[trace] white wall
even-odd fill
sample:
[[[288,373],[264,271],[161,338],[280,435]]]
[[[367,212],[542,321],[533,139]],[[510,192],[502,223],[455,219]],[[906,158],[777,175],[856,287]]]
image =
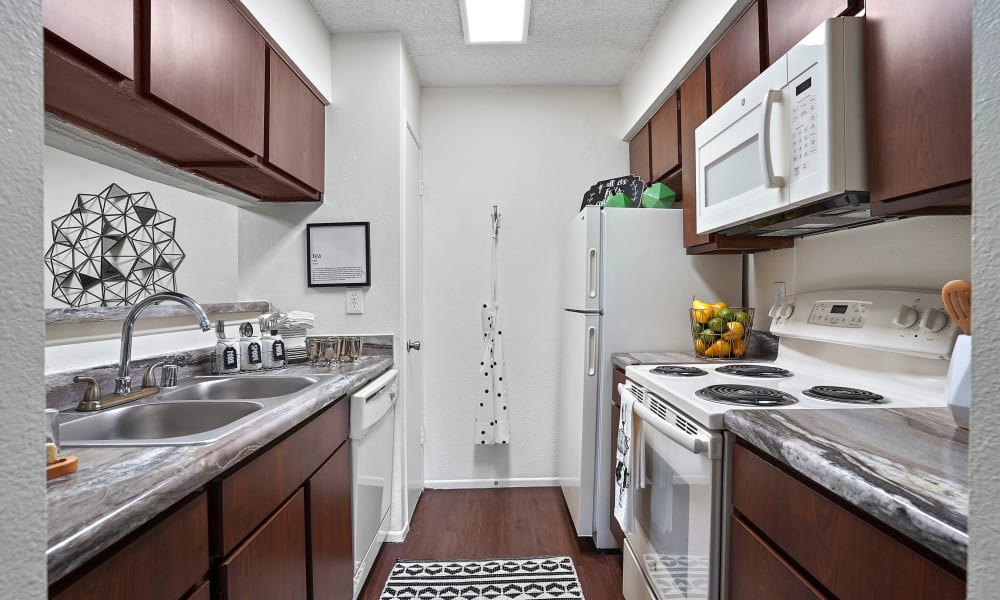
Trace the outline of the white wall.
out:
[[[0,362],[4,416],[0,421],[0,504],[3,516],[0,525],[0,598],[41,600],[46,597],[46,517],[42,451],[44,394],[43,375],[43,312],[39,246],[42,235],[42,206],[38,200],[42,193],[42,22],[40,1],[0,0],[0,89],[0,118],[4,131],[0,154],[0,241],[0,262],[3,279],[0,298],[6,314],[4,326],[0,330],[0,343],[6,349],[17,348],[15,359]]]
[[[992,0],[973,0],[973,261],[973,314],[981,317],[973,319],[973,392],[970,473],[971,488],[969,529],[970,541],[968,564],[968,599],[973,600],[988,600],[996,597],[1000,586],[1000,571],[996,568],[1000,560],[1000,402],[1000,374],[996,369],[992,341],[1000,337],[1000,322],[990,316],[996,309],[996,300],[1000,295],[1000,216],[996,209],[996,199],[1000,194],[1000,67],[995,59],[1000,53],[1000,4]]]
[[[237,238],[238,208],[222,202],[152,181],[46,146],[44,150],[44,217],[46,225],[71,210],[77,194],[97,194],[114,182],[130,193],[150,192],[159,209],[176,218],[175,238],[186,255],[177,273],[177,290],[189,294],[198,301],[207,303],[236,301],[237,292]],[[45,306],[51,308],[68,306],[51,296],[52,274],[40,263],[38,267],[45,272]],[[40,252],[45,252],[52,243],[51,226],[44,230],[44,244]]]
[[[334,86],[332,81],[331,60],[332,41],[330,32],[321,20],[308,0],[242,0],[243,3],[280,46],[327,99],[332,100]]]
[[[239,290],[242,298],[268,297],[281,309],[311,311],[317,315],[317,333],[399,333],[401,308],[400,287],[400,102],[402,39],[399,34],[336,35],[332,45],[332,94],[335,101],[327,110],[326,169],[326,190],[324,204],[262,204],[239,212]],[[345,288],[308,288],[306,280],[305,232],[307,223],[370,221],[372,286],[365,290],[363,315],[345,315]]]
[[[627,146],[620,141],[618,93],[615,88],[424,88],[422,103],[422,133],[424,145],[424,300],[425,457],[427,487],[492,485],[494,479],[506,484],[553,484],[557,476],[558,454],[559,319],[563,230],[578,210],[583,194],[595,181],[627,173]],[[480,311],[490,292],[490,209],[496,203],[503,214],[499,258],[499,297],[511,410],[511,444],[497,447],[476,446],[473,442],[474,407],[481,392],[480,356],[482,352]]]
[[[918,217],[799,239],[794,248],[753,254],[750,258],[749,295],[751,305],[758,309],[755,327],[761,329],[769,328],[770,320],[766,314],[772,303],[772,282],[785,281],[787,293],[842,288],[913,288],[938,289],[950,279],[971,279],[971,222],[968,216],[936,216],[932,217]]]
[[[629,70],[620,85],[621,101],[620,129],[623,139],[629,139],[655,112],[697,64],[715,42],[742,13],[750,3],[750,0],[718,0],[711,2],[700,0],[674,0],[663,17],[640,56]]]

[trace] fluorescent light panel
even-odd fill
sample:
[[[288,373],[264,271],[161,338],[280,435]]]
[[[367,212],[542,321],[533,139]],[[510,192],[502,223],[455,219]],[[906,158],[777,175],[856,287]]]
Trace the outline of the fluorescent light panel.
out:
[[[466,44],[521,44],[526,43],[531,0],[459,0],[461,10]]]

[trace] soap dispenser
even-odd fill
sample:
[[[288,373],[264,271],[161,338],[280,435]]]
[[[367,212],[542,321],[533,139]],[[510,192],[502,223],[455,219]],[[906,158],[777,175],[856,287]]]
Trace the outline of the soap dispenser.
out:
[[[240,358],[242,370],[246,372],[257,371],[263,369],[263,362],[261,338],[254,334],[253,325],[249,322],[244,322],[240,328],[241,338],[239,343],[240,349]]]
[[[226,338],[225,325],[224,321],[220,320],[216,324],[216,331],[218,339],[216,347],[216,371],[220,374],[224,374],[239,373],[241,364],[240,355],[240,340],[237,338]]]

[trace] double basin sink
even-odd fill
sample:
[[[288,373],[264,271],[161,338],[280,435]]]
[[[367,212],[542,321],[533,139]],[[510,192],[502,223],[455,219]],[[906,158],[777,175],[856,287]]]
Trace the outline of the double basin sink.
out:
[[[216,441],[249,421],[279,408],[310,388],[321,385],[331,378],[327,376],[294,376],[199,377],[191,379],[182,386],[130,404],[93,413],[71,413],[63,415],[60,425],[60,444],[69,447],[94,446],[144,446],[204,444]]]

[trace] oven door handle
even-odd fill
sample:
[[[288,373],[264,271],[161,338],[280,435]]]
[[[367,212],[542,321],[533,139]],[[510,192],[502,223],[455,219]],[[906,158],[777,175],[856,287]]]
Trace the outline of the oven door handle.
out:
[[[694,454],[705,454],[711,459],[718,458],[712,447],[712,439],[705,439],[682,430],[672,423],[668,422],[653,412],[646,406],[637,400],[632,403],[633,412],[640,418],[656,430]],[[619,392],[623,397],[625,393],[625,384],[619,384]]]

